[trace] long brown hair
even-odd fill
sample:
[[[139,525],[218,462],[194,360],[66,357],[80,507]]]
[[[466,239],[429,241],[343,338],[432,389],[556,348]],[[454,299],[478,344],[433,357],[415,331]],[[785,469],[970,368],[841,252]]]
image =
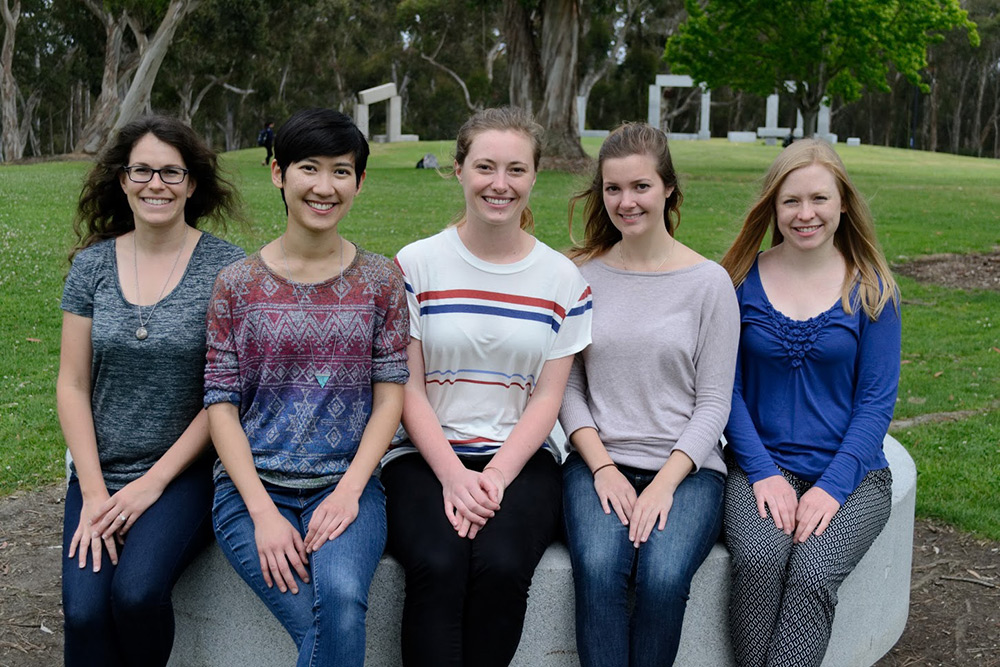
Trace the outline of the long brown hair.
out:
[[[852,183],[840,158],[827,141],[808,139],[795,142],[781,152],[772,164],[764,178],[760,194],[748,212],[738,235],[720,263],[729,273],[735,286],[742,284],[751,269],[767,232],[771,231],[771,248],[784,241],[776,222],[776,199],[783,182],[792,171],[815,164],[826,168],[836,180],[844,209],[833,242],[846,261],[846,272],[841,299],[843,309],[850,315],[859,304],[872,320],[876,319],[890,300],[898,307],[898,288],[875,234],[873,217],[867,202]],[[852,301],[851,294],[857,284],[857,297]]]
[[[610,133],[601,146],[595,174],[588,188],[572,196],[569,205],[569,232],[574,244],[567,253],[578,265],[604,253],[621,240],[622,235],[612,222],[603,202],[603,167],[606,160],[628,157],[634,155],[648,155],[655,161],[657,172],[666,188],[673,188],[666,200],[664,223],[671,237],[680,223],[680,206],[683,200],[683,196],[678,186],[678,178],[673,165],[666,134],[647,123],[624,123]],[[576,203],[584,201],[584,238],[578,242],[573,237],[572,225]]]
[[[543,129],[526,110],[516,107],[505,106],[494,108],[489,108],[478,111],[463,124],[457,136],[454,160],[459,165],[463,164],[474,140],[481,133],[492,130],[517,132],[528,138],[532,145],[534,171],[537,173],[540,161]],[[522,211],[519,223],[521,228],[530,233],[534,228],[534,219],[529,206]],[[461,224],[465,219],[465,209],[456,216],[453,224]]]
[[[119,237],[135,228],[133,213],[119,181],[123,167],[127,165],[132,150],[141,138],[149,134],[177,149],[189,171],[188,176],[196,186],[184,209],[185,221],[190,227],[197,227],[203,218],[210,218],[223,228],[227,219],[243,221],[242,205],[233,185],[220,174],[216,155],[191,128],[175,118],[161,115],[146,115],[126,124],[112,137],[100,152],[93,167],[84,181],[73,225],[77,241],[70,254],[70,260],[80,250],[105,239]]]

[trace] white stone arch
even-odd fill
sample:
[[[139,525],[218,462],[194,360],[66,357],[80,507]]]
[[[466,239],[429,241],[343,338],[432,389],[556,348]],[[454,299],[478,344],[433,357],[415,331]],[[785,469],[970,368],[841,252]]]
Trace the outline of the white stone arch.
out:
[[[648,117],[648,123],[654,127],[659,127],[662,92],[662,88],[690,88],[697,87],[691,76],[684,75],[656,75],[655,83],[649,86]],[[700,114],[700,128],[697,134],[670,133],[670,139],[707,139],[711,138],[710,125],[710,115],[711,93],[709,89],[702,87]]]
[[[358,93],[358,100],[355,106],[354,121],[366,138],[372,139],[369,130],[369,105],[388,100],[389,105],[387,125],[387,133],[384,139],[389,142],[410,141],[418,141],[418,135],[405,135],[401,133],[401,98],[397,93],[396,84],[389,83],[363,90]]]
[[[803,134],[803,118],[800,111],[796,111],[796,125],[794,129],[778,126],[779,118],[779,93],[775,92],[766,98],[766,118],[764,127],[758,127],[757,136],[764,138],[768,145],[775,145],[777,138],[786,138],[790,132],[795,138],[801,138]],[[830,105],[825,102],[821,104],[817,120],[816,138],[821,138],[833,144],[837,144],[838,136],[830,132],[831,112]],[[795,81],[785,81],[785,89],[790,93],[794,93],[797,85]]]

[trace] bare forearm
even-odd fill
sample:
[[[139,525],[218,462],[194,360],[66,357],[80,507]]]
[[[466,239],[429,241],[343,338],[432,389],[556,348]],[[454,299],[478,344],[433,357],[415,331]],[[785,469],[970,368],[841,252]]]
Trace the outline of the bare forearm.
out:
[[[675,449],[670,455],[654,479],[657,483],[666,485],[670,490],[675,490],[680,484],[694,468],[694,464],[690,457],[685,453]]]
[[[496,468],[502,473],[507,484],[512,483],[527,462],[538,450],[549,435],[555,423],[560,403],[551,397],[532,397],[519,420],[504,443],[490,461],[489,466]]]
[[[424,394],[407,387],[402,414],[403,424],[409,438],[439,479],[443,479],[449,472],[458,466],[464,467],[445,436],[437,417]]]
[[[340,484],[360,495],[385,452],[399,425],[402,412],[403,396],[403,386],[389,383],[378,383],[373,388],[373,403],[372,412],[355,456]]]
[[[206,410],[202,409],[196,416],[178,439],[149,470],[145,475],[164,488],[192,464],[196,460],[203,455],[209,446],[210,440],[208,417]]]
[[[237,406],[230,403],[216,403],[207,409],[212,442],[227,473],[239,492],[252,518],[256,521],[257,517],[274,509],[274,505],[262,484],[256,470],[247,438],[240,422]]]
[[[57,410],[65,441],[71,454],[83,497],[88,497],[107,493],[99,460],[89,392],[89,388],[83,389],[60,377],[57,383]]]
[[[583,427],[575,431],[569,436],[574,448],[584,460],[592,472],[600,467],[614,463],[602,442],[597,430],[591,427]]]
[[[489,467],[497,468],[503,475],[507,485],[518,475],[525,464],[535,453],[549,435],[556,422],[573,359],[572,355],[547,361],[544,365],[537,384],[521,416],[504,443],[490,462]]]

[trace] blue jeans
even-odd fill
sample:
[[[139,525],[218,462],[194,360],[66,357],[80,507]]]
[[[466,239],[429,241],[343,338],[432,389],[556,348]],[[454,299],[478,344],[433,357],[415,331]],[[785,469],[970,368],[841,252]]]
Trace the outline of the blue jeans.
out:
[[[305,584],[295,575],[300,592],[280,592],[277,586],[269,589],[263,579],[254,533],[254,525],[242,497],[230,479],[225,476],[217,481],[213,517],[216,536],[223,552],[238,573],[262,600],[290,634],[299,650],[297,667],[362,666],[365,658],[365,626],[369,588],[385,546],[386,534],[385,496],[382,485],[376,477],[370,479],[360,497],[358,516],[342,534],[310,555],[309,566],[311,583]],[[336,486],[316,489],[293,489],[264,483],[265,487],[278,510],[304,537],[313,512]]]
[[[564,517],[573,570],[576,598],[576,635],[581,664],[585,667],[631,667],[672,665],[677,652],[691,580],[717,539],[721,524],[725,478],[718,471],[703,469],[688,476],[676,489],[664,531],[653,529],[647,542],[636,549],[628,538],[628,527],[623,525],[615,513],[605,514],[595,490],[593,476],[583,459],[574,451],[563,466]],[[620,470],[640,495],[657,473],[619,465]],[[634,585],[634,605],[630,615],[629,600],[630,583]]]
[[[212,487],[211,472],[208,465],[200,463],[191,466],[166,487],[160,498],[135,521],[119,551],[118,566],[112,564],[106,550],[102,551],[101,571],[94,574],[89,554],[86,568],[80,570],[77,558],[66,558],[71,539],[79,523],[82,500],[79,482],[74,474],[68,486],[65,505],[62,571],[63,606],[65,621],[65,662],[67,666],[101,665],[105,667],[166,665],[173,645],[174,627],[171,590],[184,569],[211,540],[210,516]]]

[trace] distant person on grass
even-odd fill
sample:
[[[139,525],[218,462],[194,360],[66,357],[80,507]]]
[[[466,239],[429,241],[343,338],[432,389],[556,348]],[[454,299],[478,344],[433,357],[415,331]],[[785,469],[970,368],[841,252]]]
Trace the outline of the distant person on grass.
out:
[[[363,185],[370,147],[349,117],[333,110],[315,109],[296,113],[278,130],[271,176],[286,206],[287,222],[283,235],[218,275],[209,311],[205,396],[212,436],[222,464],[216,470],[214,525],[220,547],[240,575],[280,621],[298,646],[298,667],[363,665],[365,656],[365,622],[369,587],[384,548],[386,537],[385,494],[375,471],[399,423],[407,372],[408,315],[402,275],[392,261],[363,249],[343,238],[339,228]]]
[[[576,592],[576,639],[583,667],[668,666],[674,664],[692,578],[719,537],[726,472],[720,440],[730,409],[739,327],[736,299],[727,272],[675,238],[682,198],[665,134],[643,122],[619,126],[604,140],[591,186],[573,200],[584,201],[585,237],[569,251],[593,290],[593,343],[575,356],[559,418],[573,446],[563,469],[565,524]],[[630,583],[634,588],[634,605],[629,604]]]
[[[74,224],[78,238],[61,305],[64,311],[57,399],[60,422],[73,462],[66,498],[62,576],[66,665],[165,666],[172,648],[174,627],[170,590],[186,566],[211,539],[211,464],[208,420],[202,404],[205,351],[204,321],[212,285],[219,270],[244,256],[243,250],[197,229],[207,217],[221,221],[236,214],[238,197],[217,171],[216,157],[190,128],[174,118],[150,116],[128,123],[103,149],[84,184]]]
[[[882,447],[896,399],[900,365],[900,323],[897,287],[877,240],[869,207],[848,177],[844,165],[828,143],[807,139],[790,144],[775,160],[737,238],[722,260],[738,290],[742,327],[731,413],[726,431],[729,470],[725,506],[725,531],[733,566],[729,625],[738,666],[807,667],[821,664],[830,638],[839,586],[857,564],[886,524],[891,510],[892,478]],[[768,230],[772,238],[769,250],[758,252]]]
[[[272,158],[275,135],[274,134],[274,123],[269,120],[265,122],[263,129],[258,133],[258,146],[263,146],[266,150],[266,156],[261,165],[270,166]]]

